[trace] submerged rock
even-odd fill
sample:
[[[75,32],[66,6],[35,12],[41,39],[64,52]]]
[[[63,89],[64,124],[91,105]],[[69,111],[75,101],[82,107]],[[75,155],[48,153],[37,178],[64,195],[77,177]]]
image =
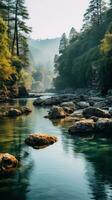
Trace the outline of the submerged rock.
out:
[[[46,134],[32,134],[28,136],[29,137],[25,139],[25,143],[28,145],[33,147],[34,148],[38,149],[43,148],[47,146],[51,145],[56,142],[57,142],[57,137],[48,135]]]
[[[86,120],[81,120],[77,122],[71,127],[69,129],[69,133],[72,134],[76,135],[77,137],[77,135],[80,136],[84,136],[85,137],[89,135],[87,134],[92,135],[93,134],[95,126],[95,122],[91,119],[84,119]]]
[[[51,119],[57,119],[64,118],[68,115],[67,114],[63,108],[58,106],[53,106],[50,110],[48,114],[48,118]]]
[[[98,108],[93,107],[89,107],[85,109],[84,108],[83,113],[84,117],[88,118],[93,116],[105,118],[111,118],[111,116],[109,112]]]
[[[11,172],[15,170],[18,164],[18,161],[17,160],[14,156],[7,153],[0,153],[0,174],[6,174]]]

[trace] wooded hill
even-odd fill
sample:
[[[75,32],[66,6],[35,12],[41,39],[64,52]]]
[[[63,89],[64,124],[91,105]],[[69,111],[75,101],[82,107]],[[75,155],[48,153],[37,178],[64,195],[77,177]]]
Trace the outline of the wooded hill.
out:
[[[25,0],[0,0],[0,88],[4,88],[5,89],[14,85],[15,84],[19,85],[24,85],[24,82],[29,75],[27,68],[29,65],[29,58],[27,38],[31,30],[26,24],[26,20],[30,19],[29,18],[27,10],[25,6]]]
[[[73,27],[70,32],[69,38],[67,38],[65,32],[62,36],[59,49],[59,55],[55,55],[55,69],[57,76],[54,80],[54,84],[57,90],[61,90],[67,88],[71,88],[75,89],[76,88],[91,87],[95,85],[107,91],[108,89],[112,88],[112,0],[108,4],[103,0],[90,0],[88,8],[84,16],[84,21],[83,26],[80,33],[77,33]]]

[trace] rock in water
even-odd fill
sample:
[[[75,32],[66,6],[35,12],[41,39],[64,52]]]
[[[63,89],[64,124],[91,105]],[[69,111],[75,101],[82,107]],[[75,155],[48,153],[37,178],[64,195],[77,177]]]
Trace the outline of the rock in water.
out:
[[[94,116],[104,118],[111,118],[111,116],[109,112],[98,108],[93,107],[89,107],[85,109],[84,108],[83,113],[84,117],[88,117],[87,118]]]
[[[14,171],[18,164],[18,162],[16,158],[14,156],[7,153],[0,153],[0,174],[6,174],[11,172]]]
[[[100,135],[104,133],[106,137],[106,133],[107,133],[111,134],[108,136],[112,137],[112,133],[111,135],[112,131],[112,119],[104,118],[100,118],[99,120],[98,118],[98,122],[97,120],[95,127],[96,125],[96,130]]]
[[[56,119],[65,118],[67,114],[62,107],[57,106],[53,106],[50,110],[48,114],[48,118],[51,119]]]
[[[84,136],[84,137],[88,136],[89,133],[89,135],[93,134],[95,126],[95,122],[91,119],[87,119],[83,120],[76,122],[73,126],[69,128],[69,133],[72,134],[76,135],[77,136]]]
[[[56,142],[57,142],[57,137],[48,135],[46,134],[32,134],[28,136],[29,137],[25,139],[25,143],[30,146],[31,146],[36,149],[44,148],[45,147],[51,145]]]
[[[23,114],[22,113],[21,110],[20,110],[16,108],[10,108],[9,111],[6,112],[6,116],[13,117],[19,116]]]

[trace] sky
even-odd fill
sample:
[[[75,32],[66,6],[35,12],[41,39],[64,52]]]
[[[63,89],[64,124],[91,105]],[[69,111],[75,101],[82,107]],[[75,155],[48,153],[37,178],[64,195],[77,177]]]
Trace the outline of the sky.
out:
[[[89,2],[89,0],[26,0],[26,2],[28,9],[30,17],[28,24],[32,29],[31,37],[34,39],[39,39],[52,38],[59,37],[65,32],[68,34],[71,28],[74,27],[78,32],[81,29],[83,21],[83,16],[88,6]]]

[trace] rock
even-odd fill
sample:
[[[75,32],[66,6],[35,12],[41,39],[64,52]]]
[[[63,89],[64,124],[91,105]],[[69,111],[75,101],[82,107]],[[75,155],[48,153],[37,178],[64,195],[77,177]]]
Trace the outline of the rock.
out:
[[[96,130],[98,134],[102,135],[104,133],[110,133],[111,135],[110,136],[112,137],[112,119],[105,118],[102,118],[98,119],[98,120],[95,125]]]
[[[84,108],[83,113],[84,117],[89,118],[93,116],[105,118],[110,118],[111,116],[108,111],[103,110],[98,108],[93,107],[89,107],[85,109]]]
[[[78,109],[83,109],[89,107],[91,105],[89,103],[84,101],[81,101],[77,103],[77,106],[80,108]]]
[[[70,102],[65,102],[61,103],[61,105],[59,106],[66,107],[74,108],[75,111],[75,105],[72,101]]]
[[[37,149],[46,147],[47,146],[51,145],[56,142],[57,142],[57,137],[53,136],[50,136],[46,134],[32,134],[27,137],[29,138],[26,138],[25,143],[30,146]]]
[[[16,158],[14,156],[7,153],[0,153],[0,174],[6,174],[11,172],[14,171],[18,164],[18,162]]]
[[[63,107],[63,109],[68,115],[73,113],[74,112],[74,108],[67,107]]]
[[[81,120],[77,122],[71,127],[69,129],[69,133],[72,134],[77,135],[75,136],[79,135],[77,136],[82,136],[87,137],[85,136],[92,135],[94,133],[95,123],[92,119],[84,119],[86,120]]]
[[[83,113],[83,109],[78,109],[80,110],[74,111],[71,115],[71,117],[74,117],[83,118],[83,114],[81,113]]]
[[[109,112],[112,117],[112,107],[109,107]]]
[[[67,114],[62,107],[57,106],[53,106],[50,110],[48,114],[48,118],[51,119],[57,119],[64,118],[68,115]]]
[[[6,116],[13,117],[19,116],[22,115],[22,111],[16,108],[11,108],[6,112]]]
[[[22,113],[22,114],[26,114],[27,115],[33,111],[29,108],[25,107],[24,107],[21,109]]]
[[[40,98],[37,98],[33,103],[34,106],[41,106],[43,104],[44,100]]]
[[[18,97],[21,98],[28,97],[29,95],[27,89],[23,86],[22,86],[18,88]]]

